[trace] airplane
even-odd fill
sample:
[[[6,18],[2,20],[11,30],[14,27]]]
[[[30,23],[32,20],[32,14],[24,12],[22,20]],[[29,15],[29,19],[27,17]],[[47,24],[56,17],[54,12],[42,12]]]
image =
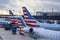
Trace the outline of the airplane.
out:
[[[31,27],[38,27],[47,29],[52,30],[60,31],[60,25],[56,23],[56,20],[55,23],[51,24],[44,22],[46,23],[39,22],[36,20],[34,18],[27,9],[26,7],[22,7],[23,12],[24,16],[23,14],[24,18],[24,19],[27,25]]]
[[[20,19],[21,20],[21,22],[18,22],[20,25],[19,26],[23,28],[22,30],[23,30],[24,33],[28,34],[30,37],[33,37],[39,39],[39,38],[46,39],[48,40],[49,39],[49,40],[52,40],[53,39],[53,40],[59,40],[60,39],[60,32],[59,31],[54,31],[54,30],[48,30],[44,28],[41,28],[41,27],[35,27],[33,26],[33,27],[32,26],[31,27],[27,25],[27,24],[25,20],[24,17],[21,16],[20,18],[22,18]],[[33,29],[32,33],[30,33],[30,28],[32,27]],[[33,22],[30,21],[30,23],[33,23]],[[36,23],[34,22],[34,23]],[[23,23],[21,24],[21,23]],[[25,12],[24,12],[25,13]],[[29,21],[28,22],[29,22]],[[22,25],[23,25],[23,26]]]
[[[5,21],[1,20],[0,21],[0,25],[3,25],[1,26],[5,28],[5,29],[9,27],[9,24],[14,23],[17,21],[16,17],[14,15],[11,10],[9,10],[9,14],[10,14],[8,22],[6,19]]]
[[[21,22],[20,23],[18,22],[20,25],[19,25],[21,28],[22,32],[26,33],[28,36],[33,38],[40,39],[40,38],[46,40],[59,40],[60,38],[60,32],[59,31],[49,30],[42,28],[41,28],[37,27],[39,28],[33,27],[32,26],[33,30],[31,33],[30,30],[31,27],[28,26],[25,21],[23,17],[21,15],[20,20]],[[23,26],[22,27],[22,25],[23,25]]]

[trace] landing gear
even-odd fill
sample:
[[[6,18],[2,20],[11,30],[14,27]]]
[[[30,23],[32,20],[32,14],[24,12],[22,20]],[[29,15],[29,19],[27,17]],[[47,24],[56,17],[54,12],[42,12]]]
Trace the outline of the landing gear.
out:
[[[17,26],[14,22],[13,24],[12,22],[11,27],[12,34],[16,34],[17,28]]]
[[[13,29],[12,32],[12,34],[16,34],[16,29]]]

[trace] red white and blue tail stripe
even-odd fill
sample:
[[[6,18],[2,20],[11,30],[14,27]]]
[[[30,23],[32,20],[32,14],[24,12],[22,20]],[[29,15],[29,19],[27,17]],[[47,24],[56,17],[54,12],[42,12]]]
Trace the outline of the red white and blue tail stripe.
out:
[[[33,16],[31,16],[30,12],[25,8],[27,7],[22,7],[24,16],[24,21],[25,19],[26,25],[27,25],[31,27],[40,27],[40,24],[39,26]]]
[[[20,29],[19,31],[22,32],[24,27],[25,27],[25,25],[22,19],[21,18],[17,18],[13,17],[14,15],[12,11],[10,10],[9,9],[9,13],[11,17],[10,16],[10,20],[12,23],[16,23]]]
[[[9,9],[9,13],[11,17],[10,16],[10,20],[13,24],[14,23],[17,21],[16,18],[13,17],[14,15],[12,11],[10,10]]]
[[[23,30],[23,25],[21,21],[22,20],[17,19],[17,23],[20,29],[19,32],[22,32]]]
[[[14,23],[17,23],[20,29],[19,31],[22,32],[24,27],[26,27],[25,23],[24,23],[23,19],[20,19],[23,17],[21,17],[16,20],[18,21]]]

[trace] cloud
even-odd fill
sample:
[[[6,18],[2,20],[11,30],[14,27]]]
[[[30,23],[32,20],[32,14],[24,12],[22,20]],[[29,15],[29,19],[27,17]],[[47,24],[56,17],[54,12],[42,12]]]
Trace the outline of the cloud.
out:
[[[6,10],[11,9],[15,9],[17,7],[16,2],[16,0],[0,0],[0,9],[8,9]]]
[[[22,1],[19,1],[21,6],[22,5],[25,5],[23,6],[30,7],[32,9],[39,10],[44,9],[49,11],[50,10],[53,8],[55,8],[53,9],[59,11],[60,9],[60,0],[25,0],[21,2]]]
[[[55,8],[53,9],[59,11],[60,9],[60,0],[7,0],[3,1],[5,0],[0,0],[0,9],[8,9],[6,10],[11,9],[15,9],[20,10],[20,7],[23,6],[29,7],[30,9],[35,10],[33,9],[38,10],[44,9],[49,11],[50,10],[52,9],[50,8]]]
[[[5,0],[0,0],[0,9],[3,9],[7,7],[5,5],[9,3],[9,1],[8,0],[4,1]]]

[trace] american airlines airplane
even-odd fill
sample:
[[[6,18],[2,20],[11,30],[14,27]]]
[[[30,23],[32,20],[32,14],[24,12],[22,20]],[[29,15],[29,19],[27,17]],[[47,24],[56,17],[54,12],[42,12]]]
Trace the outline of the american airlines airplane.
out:
[[[22,16],[20,17],[21,19],[20,19],[20,22],[18,22],[19,26],[22,27],[23,29],[22,28],[23,32],[24,32],[29,35],[30,37],[33,37],[41,40],[42,39],[42,40],[60,40],[60,32],[59,31],[49,30],[41,27],[41,26],[39,26],[38,24],[36,24],[36,21],[32,21],[32,19],[34,20],[33,18],[32,19],[29,18],[26,13],[27,13],[26,10],[23,10],[24,13],[24,17],[22,17]],[[30,32],[30,29],[33,28],[33,31],[32,32]],[[28,25],[28,23],[35,23],[35,24],[33,24],[32,25],[30,24]],[[23,9],[26,7],[23,7]],[[25,17],[26,17],[26,18]],[[35,24],[36,24],[36,25]]]
[[[8,21],[0,20],[0,25],[2,25],[4,27],[8,27],[10,25],[8,24],[14,23],[18,20],[15,18],[18,18],[18,15],[17,17],[15,16],[14,15],[11,10],[9,10],[10,18],[9,16],[10,19]],[[19,15],[19,17],[20,17],[20,16]]]
[[[31,37],[41,40],[41,39],[44,40],[60,40],[60,32],[59,31],[49,30],[43,28],[37,27],[39,28],[34,27],[29,27],[31,26],[26,25],[26,23],[23,17],[21,15],[20,20],[22,22],[18,22],[19,25],[20,23],[19,27],[20,25],[22,32],[26,33],[29,37]],[[33,28],[33,31],[31,33],[30,30],[32,28]]]
[[[24,16],[24,21],[25,19],[26,25],[27,25],[31,27],[36,27],[48,29],[53,30],[60,31],[60,25],[56,23],[56,20],[55,23],[51,24],[44,22],[46,23],[39,22],[36,20],[34,18],[27,9],[26,7],[22,7]]]

